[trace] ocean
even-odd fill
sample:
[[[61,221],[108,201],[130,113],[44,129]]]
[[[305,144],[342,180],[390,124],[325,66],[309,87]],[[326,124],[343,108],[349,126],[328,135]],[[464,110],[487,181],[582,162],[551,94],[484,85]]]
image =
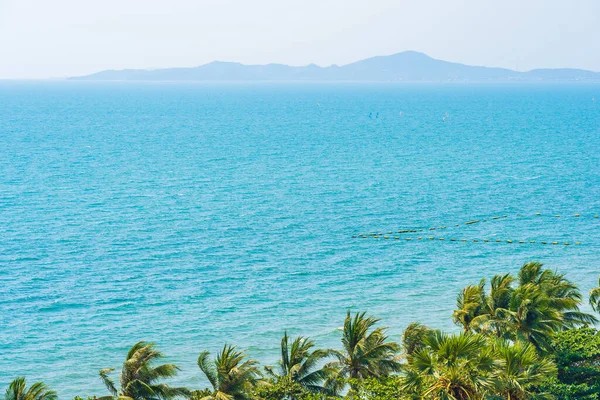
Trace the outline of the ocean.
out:
[[[450,320],[457,293],[464,286],[497,273],[514,272],[526,261],[540,261],[578,283],[585,292],[598,283],[600,268],[600,150],[600,84],[560,84],[140,83],[0,82],[0,389],[20,375],[31,381],[43,380],[64,397],[108,394],[97,375],[100,368],[120,367],[130,346],[140,340],[153,341],[182,371],[172,382],[195,389],[207,386],[195,361],[202,350],[216,351],[226,343],[237,344],[264,364],[275,362],[282,333],[309,335],[322,347],[339,347],[340,331],[347,310],[367,312],[380,317],[395,341],[409,322],[416,320],[435,328],[459,331]]]

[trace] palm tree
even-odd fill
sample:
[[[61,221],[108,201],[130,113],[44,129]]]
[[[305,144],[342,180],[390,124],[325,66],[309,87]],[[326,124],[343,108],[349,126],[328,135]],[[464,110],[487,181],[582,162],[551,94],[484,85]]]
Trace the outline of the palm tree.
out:
[[[402,345],[405,355],[411,355],[424,347],[424,340],[426,336],[431,334],[435,331],[424,325],[417,322],[411,322],[407,327],[404,332],[402,336]]]
[[[252,359],[244,360],[247,357],[243,351],[239,351],[233,346],[225,345],[214,361],[209,360],[210,354],[206,351],[202,352],[198,358],[198,365],[201,370],[209,381],[212,387],[212,394],[204,397],[205,400],[245,400],[251,398],[253,389],[256,387],[262,375],[258,367],[258,362]]]
[[[26,379],[23,377],[18,377],[11,382],[5,393],[5,400],[57,400],[57,395],[55,391],[51,390],[42,382],[35,382],[28,390],[26,386]]]
[[[485,291],[484,293],[485,280],[483,280],[477,285],[470,285],[464,288],[459,294],[457,298],[457,308],[453,314],[453,321],[458,325],[463,327],[464,332],[470,332],[472,329],[472,322],[484,312],[485,300]]]
[[[507,317],[510,313],[510,301],[514,292],[512,285],[514,278],[509,274],[494,276],[490,282],[490,290],[488,295],[484,295],[484,304],[482,314],[474,318],[472,322],[475,327],[475,332],[498,336],[499,337],[510,328],[507,325]]]
[[[518,286],[513,288],[514,277],[509,274],[494,276],[491,281],[489,294],[485,294],[485,281],[476,286],[468,286],[457,296],[457,310],[454,311],[453,318],[458,325],[462,326],[465,332],[475,332],[512,340],[522,340],[532,343],[538,351],[550,351],[550,342],[553,335],[558,331],[596,322],[596,318],[579,310],[582,297],[576,285],[567,280],[564,276],[543,268],[543,264],[533,262],[522,265],[518,275]]]
[[[281,358],[277,364],[277,372],[271,367],[266,366],[265,369],[270,376],[279,379],[285,377],[290,381],[298,384],[307,390],[317,393],[323,393],[325,390],[322,384],[329,377],[333,371],[329,368],[325,367],[318,368],[319,364],[324,358],[328,356],[328,351],[319,349],[311,350],[316,346],[312,340],[299,336],[290,344],[286,331],[281,341]]]
[[[514,279],[510,274],[494,276],[491,281],[489,294],[485,294],[485,280],[482,280],[477,286],[470,285],[463,289],[457,297],[457,308],[453,314],[453,319],[456,324],[463,327],[464,332],[473,332],[489,334],[501,337],[506,328],[506,317],[509,312],[509,305],[511,296],[513,292],[512,285]]]
[[[589,302],[593,310],[600,313],[600,279],[599,277],[598,285],[599,286],[591,290],[589,294],[590,298],[589,297]]]
[[[554,334],[562,329],[564,325],[564,321],[563,314],[551,305],[550,300],[539,288],[531,284],[518,287],[514,292],[511,298],[510,307],[511,312],[507,316],[507,325],[510,329],[502,336],[513,341],[519,340],[531,343],[539,352],[551,351],[551,340]]]
[[[523,265],[518,273],[519,285],[512,294],[509,308],[511,313],[507,315],[511,331],[505,336],[513,340],[524,340],[530,343],[541,353],[551,351],[551,339],[556,332],[567,329],[596,322],[597,320],[594,316],[580,311],[579,306],[582,300],[582,296],[577,286],[569,281],[562,275],[548,269],[542,269],[543,265],[539,263],[531,262]]]
[[[327,364],[327,368],[335,369],[336,373],[329,378],[326,387],[334,393],[338,393],[342,391],[349,379],[360,380],[370,377],[381,378],[399,370],[401,366],[397,354],[401,347],[396,343],[389,340],[385,333],[386,328],[380,327],[373,329],[380,320],[373,317],[366,317],[365,312],[356,314],[353,319],[349,310],[344,323],[342,339],[343,351],[331,350],[330,354],[338,360]]]
[[[436,332],[426,337],[424,341],[425,347],[408,356],[405,368],[405,377],[402,389],[416,398],[464,400],[478,400],[483,399],[489,389],[493,387],[494,381],[493,373],[497,365],[493,352],[487,344],[487,339],[482,335],[467,333],[456,335],[448,335],[440,331]]]
[[[539,357],[532,345],[519,342],[511,344],[503,340],[499,340],[493,345],[494,351],[499,361],[499,363],[496,374],[495,390],[495,394],[500,395],[504,398],[512,400],[525,400],[535,398],[553,398],[535,390],[551,376],[556,375],[556,367],[552,362],[547,359]]]
[[[176,375],[179,369],[176,365],[170,364],[165,364],[154,367],[153,363],[165,357],[156,347],[154,343],[140,341],[133,346],[129,351],[123,364],[120,376],[120,391],[115,385],[114,381],[109,378],[109,373],[115,370],[114,368],[102,369],[99,374],[101,379],[111,394],[111,396],[106,396],[101,399],[120,398],[138,400],[166,400],[181,396],[186,396],[190,392],[185,388],[175,388],[163,383],[159,383],[160,380],[172,377]]]
[[[533,285],[541,290],[548,298],[548,305],[562,314],[563,323],[561,329],[569,329],[578,326],[591,324],[599,321],[595,317],[589,314],[581,312],[579,308],[583,298],[576,284],[569,281],[564,276],[548,269],[542,269],[543,264],[535,262],[531,262],[523,265],[519,272],[519,286]]]

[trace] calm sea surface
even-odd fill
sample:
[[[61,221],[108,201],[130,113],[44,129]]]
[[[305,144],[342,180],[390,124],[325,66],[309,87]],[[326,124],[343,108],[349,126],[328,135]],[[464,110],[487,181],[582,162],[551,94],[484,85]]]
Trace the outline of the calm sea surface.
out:
[[[100,368],[119,367],[129,346],[142,339],[154,341],[183,370],[174,382],[197,388],[206,386],[195,363],[200,350],[218,350],[224,343],[238,344],[266,364],[275,360],[282,331],[313,336],[320,346],[337,346],[346,310],[365,310],[382,318],[395,339],[409,322],[417,320],[437,328],[454,329],[450,318],[457,292],[465,285],[500,272],[515,271],[526,261],[537,260],[563,272],[586,291],[595,285],[600,269],[600,185],[600,85],[580,85],[188,84],[121,84],[0,82],[0,390],[16,375],[47,381],[63,397],[107,394],[96,374]],[[351,236],[370,232],[388,235],[390,239],[356,238]],[[399,229],[425,229],[416,233],[397,233]]]

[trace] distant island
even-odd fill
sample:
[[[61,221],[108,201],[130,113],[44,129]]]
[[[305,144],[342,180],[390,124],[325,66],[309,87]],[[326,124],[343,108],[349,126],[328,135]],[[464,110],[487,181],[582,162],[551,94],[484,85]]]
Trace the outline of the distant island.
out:
[[[600,73],[586,70],[565,68],[561,69],[536,69],[524,72],[501,68],[473,66],[434,59],[425,54],[413,51],[406,51],[397,54],[373,57],[342,66],[335,65],[322,67],[313,64],[298,67],[279,64],[249,65],[233,62],[212,62],[198,67],[182,68],[170,68],[150,70],[137,69],[107,70],[89,75],[68,78],[72,80],[105,81],[330,81],[395,82],[458,82],[513,81],[520,82],[543,81],[600,81]]]

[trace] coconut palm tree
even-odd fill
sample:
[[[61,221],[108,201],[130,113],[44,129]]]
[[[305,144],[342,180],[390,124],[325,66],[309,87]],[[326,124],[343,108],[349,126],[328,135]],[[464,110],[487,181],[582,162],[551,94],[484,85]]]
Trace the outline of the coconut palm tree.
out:
[[[596,322],[595,316],[579,311],[582,297],[577,286],[569,281],[562,275],[548,269],[544,269],[541,263],[530,262],[523,265],[520,270],[518,276],[519,285],[512,294],[509,307],[511,312],[507,315],[507,325],[509,329],[505,337],[514,340],[523,340],[529,342],[541,353],[551,351],[551,339],[556,332],[567,329]]]
[[[328,356],[328,351],[319,349],[313,350],[316,344],[311,340],[300,336],[290,342],[286,331],[281,341],[281,358],[277,364],[276,369],[266,366],[265,369],[270,376],[277,379],[285,377],[291,382],[297,383],[305,389],[317,393],[323,393],[325,390],[323,386],[324,381],[334,372],[331,368],[323,367],[319,368],[320,363]]]
[[[586,325],[594,323],[598,321],[594,316],[580,311],[579,308],[583,298],[576,284],[572,283],[564,277],[564,275],[548,269],[543,269],[543,264],[535,262],[531,262],[523,265],[520,270],[518,275],[520,288],[527,285],[533,285],[541,290],[548,298],[548,305],[562,314],[562,325],[561,329],[568,329],[582,325]]]
[[[527,284],[516,289],[512,295],[509,308],[511,312],[507,316],[507,323],[508,329],[502,337],[515,341],[519,340],[531,343],[539,352],[543,353],[551,350],[551,340],[554,334],[564,328],[564,321],[563,314],[551,305],[550,299],[537,287],[531,284]]]
[[[556,374],[556,366],[549,360],[538,356],[535,349],[531,344],[519,342],[512,344],[503,340],[498,340],[493,344],[493,348],[499,363],[495,376],[495,394],[511,400],[525,400],[534,398],[539,399],[552,397],[543,393],[539,393],[536,389],[550,377]]]
[[[207,400],[245,400],[251,398],[252,392],[259,382],[262,375],[258,367],[258,362],[249,358],[245,360],[246,356],[243,351],[239,351],[233,346],[225,345],[220,353],[218,353],[215,359],[211,361],[209,352],[203,351],[198,358],[198,365],[201,370],[209,381],[212,387],[212,393],[202,399]]]
[[[514,278],[509,274],[494,276],[491,281],[489,294],[485,294],[485,281],[476,286],[467,286],[457,297],[457,310],[454,311],[453,318],[458,325],[462,326],[465,332],[475,332],[512,340],[524,340],[533,344],[539,352],[550,350],[550,342],[553,335],[558,331],[596,322],[596,318],[579,310],[582,297],[577,287],[563,276],[553,271],[543,268],[542,264],[533,262],[524,264],[520,269],[517,280],[517,288],[513,287]]]
[[[453,314],[453,319],[456,324],[463,327],[464,332],[474,332],[494,335],[500,338],[506,329],[506,316],[510,312],[509,307],[510,299],[513,292],[512,283],[514,279],[510,274],[494,276],[490,282],[490,287],[489,294],[485,294],[485,280],[483,280],[477,285],[470,285],[463,289],[457,297],[457,308]]]
[[[477,285],[470,285],[464,288],[459,294],[457,298],[457,308],[453,314],[453,321],[458,325],[463,327],[464,332],[470,332],[473,328],[472,323],[476,318],[484,313],[485,301],[485,291],[484,293],[485,280],[483,280]]]
[[[589,302],[593,310],[600,313],[600,279],[599,277],[598,286],[590,291],[589,296]]]
[[[425,347],[408,356],[405,368],[405,379],[402,389],[416,398],[431,399],[476,400],[483,399],[487,392],[494,386],[494,370],[497,365],[493,352],[487,344],[487,339],[482,335],[467,333],[456,335],[448,335],[440,331],[427,336],[424,341]]]
[[[483,310],[479,316],[475,317],[472,323],[476,332],[501,337],[509,328],[507,325],[507,317],[510,313],[510,300],[514,291],[512,285],[514,278],[509,274],[497,275],[492,278],[490,282],[490,287],[489,294],[484,295],[484,303]]]
[[[51,390],[42,382],[35,382],[28,390],[26,386],[26,379],[23,377],[18,377],[11,382],[5,393],[5,400],[56,400],[57,396],[55,391]]]
[[[424,347],[424,340],[426,336],[432,334],[434,331],[428,327],[420,323],[416,322],[411,322],[407,327],[404,332],[402,336],[402,345],[405,355],[411,355]]]
[[[398,344],[389,340],[385,333],[386,328],[382,327],[374,328],[380,319],[365,316],[366,312],[358,313],[353,317],[349,311],[344,323],[342,338],[343,351],[331,350],[329,354],[338,359],[326,365],[327,368],[332,368],[337,372],[328,379],[326,386],[331,392],[338,393],[342,391],[349,379],[360,380],[370,377],[381,378],[399,370],[401,366],[397,355],[400,349]]]
[[[120,389],[117,389],[115,382],[108,376],[115,368],[102,369],[99,374],[101,379],[109,391],[112,396],[106,396],[101,399],[120,398],[138,400],[166,400],[181,396],[186,396],[190,392],[185,388],[178,388],[169,386],[164,383],[160,383],[161,380],[175,376],[180,368],[172,364],[152,365],[165,356],[156,348],[156,344],[140,341],[131,348],[128,353],[122,367],[120,377]]]

